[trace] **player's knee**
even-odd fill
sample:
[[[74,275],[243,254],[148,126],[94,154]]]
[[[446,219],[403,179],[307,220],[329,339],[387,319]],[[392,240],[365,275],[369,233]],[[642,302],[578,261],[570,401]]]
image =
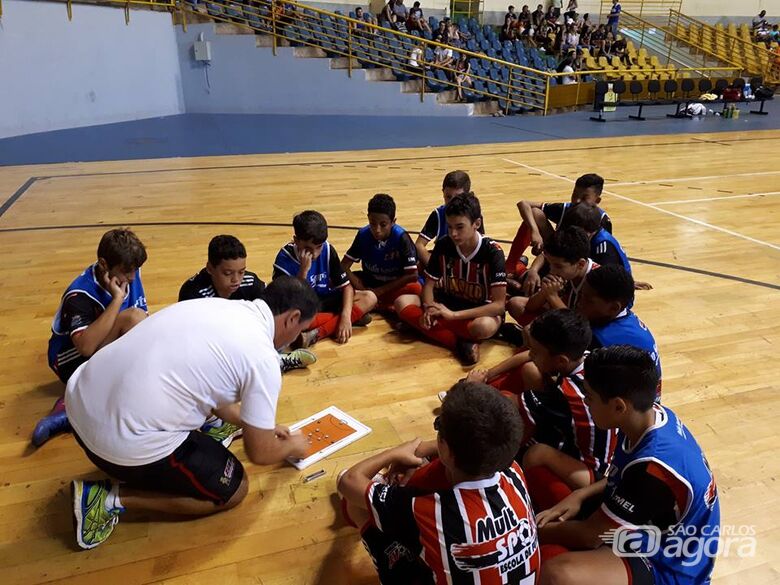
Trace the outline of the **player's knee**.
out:
[[[476,339],[486,339],[491,337],[497,329],[496,319],[483,317],[474,320],[469,324],[468,328],[470,335]]]
[[[372,309],[376,306],[378,302],[378,298],[374,292],[369,290],[364,291],[360,291],[360,297],[359,301],[366,307],[365,310],[368,311]]]
[[[249,484],[248,483],[248,478],[242,466],[241,468],[242,478],[238,488],[226,503],[220,506],[219,505],[220,510],[227,510],[236,506],[244,500],[248,493]]]
[[[577,563],[572,559],[572,555],[563,554],[545,562],[540,573],[540,585],[576,585],[581,583],[581,571],[578,571]]]
[[[517,296],[510,298],[506,305],[507,311],[513,318],[518,319],[525,312],[525,308],[528,301],[526,297]]]
[[[127,329],[131,328],[136,325],[142,321],[147,317],[147,313],[141,309],[133,307],[135,308],[130,308],[123,311],[120,314],[124,321],[124,323]]]
[[[395,310],[399,313],[406,307],[417,303],[419,297],[412,295],[401,295],[395,300],[394,305]]]
[[[522,461],[523,468],[527,468],[544,465],[548,462],[545,456],[546,445],[540,444],[534,444],[524,453]]]

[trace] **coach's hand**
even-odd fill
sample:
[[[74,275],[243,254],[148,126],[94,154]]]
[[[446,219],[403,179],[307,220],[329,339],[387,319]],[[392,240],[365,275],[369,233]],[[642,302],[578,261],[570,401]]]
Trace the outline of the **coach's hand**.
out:
[[[278,439],[285,442],[290,456],[300,459],[305,457],[306,454],[310,445],[306,437],[300,432],[291,433],[288,428],[286,436],[277,434]]]

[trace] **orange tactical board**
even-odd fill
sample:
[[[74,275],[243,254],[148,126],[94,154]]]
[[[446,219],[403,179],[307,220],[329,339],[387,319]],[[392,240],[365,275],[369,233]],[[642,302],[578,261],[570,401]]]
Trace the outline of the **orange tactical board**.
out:
[[[370,433],[371,429],[334,406],[331,406],[291,426],[290,431],[303,433],[308,439],[310,446],[304,458],[299,460],[293,459],[287,460],[298,469],[301,470],[337,451]]]

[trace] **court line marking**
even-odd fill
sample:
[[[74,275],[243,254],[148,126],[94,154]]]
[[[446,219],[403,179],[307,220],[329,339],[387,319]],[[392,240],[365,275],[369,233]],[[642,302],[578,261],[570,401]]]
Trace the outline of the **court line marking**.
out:
[[[643,181],[618,182],[609,184],[610,187],[627,186],[662,183],[669,182],[684,182],[702,180],[707,180],[723,178],[744,177],[775,175],[780,174],[780,171],[759,171],[761,172],[740,173],[732,174],[716,175],[692,177],[672,178],[659,179]]]
[[[768,192],[764,192],[745,194],[716,197],[682,200],[652,202],[651,204],[656,206],[678,204],[715,201],[735,199],[769,196],[780,194],[780,191],[772,191]]]
[[[20,197],[40,178],[38,177],[29,177],[27,181],[20,186],[0,207],[0,217],[13,206]]]
[[[132,227],[162,227],[171,226],[175,227],[188,226],[232,226],[255,227],[277,227],[292,228],[292,223],[260,222],[221,222],[211,221],[195,222],[176,221],[172,222],[106,222],[95,224],[35,226],[8,228],[0,228],[0,234],[6,233],[82,229],[106,229],[113,225],[128,225]],[[633,257],[628,257],[631,262],[682,271],[761,287],[780,291],[780,285],[746,278],[738,276],[691,267]],[[329,229],[356,231],[361,227],[337,225],[328,225]],[[511,244],[510,240],[495,239],[496,243]],[[419,231],[407,231],[411,234],[419,234]]]
[[[602,193],[657,211],[689,222],[704,227],[764,246],[780,251],[780,246],[767,242],[715,225],[671,211],[660,207],[609,191],[605,189]],[[537,172],[574,184],[575,180],[509,159],[503,158],[504,161]]]

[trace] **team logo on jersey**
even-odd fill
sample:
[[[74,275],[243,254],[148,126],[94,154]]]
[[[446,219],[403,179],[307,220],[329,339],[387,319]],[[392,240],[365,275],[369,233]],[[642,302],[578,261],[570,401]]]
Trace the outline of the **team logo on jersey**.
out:
[[[390,546],[385,549],[384,553],[386,557],[388,568],[392,569],[398,562],[403,560],[410,561],[414,561],[414,556],[408,548],[397,542],[393,542]]]
[[[502,575],[521,567],[537,550],[536,527],[526,518],[518,518],[512,508],[504,507],[498,519],[490,516],[479,519],[476,524],[476,543],[451,544],[450,553],[456,565],[460,570],[475,572],[485,569],[497,567]]]
[[[706,457],[702,453],[702,458],[705,466],[710,476],[710,481],[704,495],[704,500],[705,504],[709,510],[713,510],[718,497],[717,488],[715,480]]]

